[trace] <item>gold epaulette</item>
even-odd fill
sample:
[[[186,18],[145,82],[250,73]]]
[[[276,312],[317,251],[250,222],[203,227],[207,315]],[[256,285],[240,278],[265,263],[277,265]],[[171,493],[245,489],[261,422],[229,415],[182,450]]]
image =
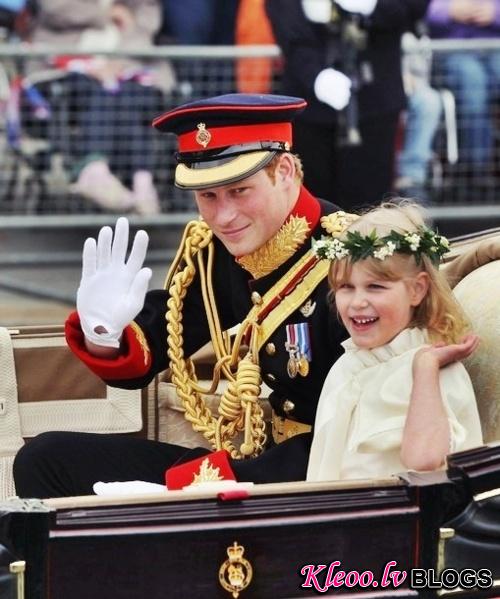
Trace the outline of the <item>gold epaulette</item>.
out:
[[[321,217],[320,221],[322,226],[329,235],[336,237],[340,236],[345,230],[348,227],[359,218],[359,215],[343,212],[345,211],[338,211]]]

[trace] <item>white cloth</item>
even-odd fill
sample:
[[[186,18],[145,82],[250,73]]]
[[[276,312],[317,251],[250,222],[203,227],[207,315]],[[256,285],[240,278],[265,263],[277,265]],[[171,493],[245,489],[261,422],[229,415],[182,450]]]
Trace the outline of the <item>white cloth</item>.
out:
[[[169,492],[165,485],[138,480],[133,481],[101,482],[101,481],[94,483],[93,490],[96,495],[103,496],[115,496],[143,494],[164,494]],[[239,482],[231,480],[222,480],[220,481],[209,481],[201,483],[196,483],[183,487],[182,490],[190,493],[213,494],[235,490],[249,490],[253,487],[254,483],[250,482]]]
[[[350,338],[342,344],[346,352],[332,367],[324,383],[317,410],[314,436],[309,459],[307,477],[309,481],[363,478],[382,478],[407,470],[400,461],[401,442],[412,389],[412,364],[415,353],[428,343],[426,331],[414,328],[404,330],[388,344],[371,350],[357,348]],[[452,451],[462,450],[482,444],[481,428],[473,388],[467,372],[461,363],[456,362],[440,369],[440,387],[444,405],[448,415]]]
[[[183,487],[183,491],[191,493],[198,493],[202,494],[209,493],[216,493],[216,494],[230,491],[241,490],[249,491],[254,486],[254,482],[240,482],[233,480],[221,480],[219,481],[207,481],[199,483],[193,483]]]
[[[163,494],[168,492],[166,486],[164,485],[138,480],[133,481],[107,482],[101,482],[101,481],[94,483],[93,490],[96,495],[105,496],[127,495],[144,494]]]

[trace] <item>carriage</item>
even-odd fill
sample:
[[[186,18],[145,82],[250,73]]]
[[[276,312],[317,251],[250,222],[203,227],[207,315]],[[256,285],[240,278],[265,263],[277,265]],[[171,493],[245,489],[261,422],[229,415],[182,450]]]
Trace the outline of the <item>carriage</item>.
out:
[[[456,287],[456,293],[482,340],[481,347],[466,363],[475,387],[486,445],[448,457],[446,470],[429,473],[406,472],[390,479],[308,483],[286,483],[225,488],[214,486],[152,495],[65,498],[48,500],[5,498],[0,505],[0,596],[9,598],[56,599],[100,597],[127,598],[144,597],[277,598],[314,597],[322,593],[356,597],[499,597],[500,593],[500,449],[500,383],[496,361],[500,317],[498,310],[500,261],[488,262],[472,272]],[[160,377],[148,389],[120,399],[108,389],[74,389],[75,385],[66,385],[60,406],[55,397],[34,407],[23,381],[33,370],[28,358],[44,361],[36,377],[38,392],[44,380],[53,385],[56,372],[61,372],[60,352],[70,359],[59,330],[59,343],[46,343],[58,335],[53,331],[19,331],[11,334],[18,386],[20,423],[31,435],[40,410],[84,409],[77,403],[93,396],[94,404],[114,422],[116,434],[141,434],[181,443],[198,442],[175,420],[180,406],[172,385]],[[83,380],[72,368],[82,367],[76,362],[63,366],[69,380]],[[455,254],[479,240],[475,235],[454,245]],[[132,406],[131,417],[124,416],[122,406]],[[121,429],[116,414],[124,418]],[[70,390],[80,397],[68,397]]]

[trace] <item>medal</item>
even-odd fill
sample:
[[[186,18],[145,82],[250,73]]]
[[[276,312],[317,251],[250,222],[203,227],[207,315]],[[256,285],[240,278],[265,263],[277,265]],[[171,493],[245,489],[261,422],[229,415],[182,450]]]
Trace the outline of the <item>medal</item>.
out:
[[[311,356],[309,327],[308,323],[298,323],[286,325],[287,340],[285,344],[285,347],[289,355],[289,359],[287,365],[287,373],[290,378],[295,378],[299,373],[301,377],[305,377],[309,374],[312,355]]]
[[[306,357],[302,355],[298,361],[298,373],[302,376],[304,377],[308,375],[309,371],[309,362]]]
[[[288,375],[290,378],[294,378],[297,376],[298,368],[298,364],[297,360],[293,357],[290,357],[287,363],[287,371]]]
[[[287,325],[286,328],[287,336],[287,340],[285,344],[285,348],[289,355],[289,359],[287,363],[287,373],[290,378],[296,378],[298,371],[298,358],[297,354],[298,350],[298,347],[296,343],[296,332],[295,325]]]
[[[299,358],[298,371],[301,376],[305,377],[309,374],[310,366],[309,362],[311,361],[312,357],[310,338],[309,327],[308,323],[299,323],[296,325],[297,329],[298,360]]]

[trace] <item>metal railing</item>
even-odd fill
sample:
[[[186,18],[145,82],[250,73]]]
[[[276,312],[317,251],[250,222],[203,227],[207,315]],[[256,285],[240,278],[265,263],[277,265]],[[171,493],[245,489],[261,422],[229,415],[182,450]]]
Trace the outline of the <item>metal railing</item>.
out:
[[[48,48],[19,45],[0,45],[0,138],[2,157],[0,165],[0,227],[28,225],[34,217],[38,226],[85,226],[113,220],[113,213],[129,212],[134,219],[147,225],[166,225],[175,217],[179,225],[193,216],[194,205],[190,194],[177,189],[172,184],[175,144],[174,136],[157,134],[149,126],[152,117],[178,104],[195,98],[247,89],[256,80],[273,92],[280,92],[280,52],[276,46],[235,46],[227,47],[165,46],[123,53],[101,52],[98,57],[112,66],[125,59],[142,66],[108,89],[81,74],[91,66],[57,61],[62,56],[76,56],[73,48]],[[494,219],[500,217],[500,204],[495,197],[500,165],[499,117],[493,105],[489,123],[494,133],[493,150],[486,169],[491,176],[475,182],[473,167],[462,144],[462,130],[478,125],[474,116],[463,116],[448,82],[438,70],[434,69],[431,84],[441,91],[445,109],[436,134],[425,185],[430,201],[431,216],[462,220],[474,218]],[[94,151],[106,156],[112,163],[112,172],[125,188],[133,189],[133,169],[152,171],[160,208],[141,203],[140,195],[124,200],[118,197],[112,206],[82,191],[77,179],[88,152]],[[404,47],[405,52],[430,55],[437,65],[441,56],[457,51],[489,53],[500,50],[500,40],[434,40]],[[492,97],[500,97],[500,82],[492,82],[496,87]]]
[[[99,226],[114,223],[117,213],[126,212],[117,204],[113,210],[78,192],[75,186],[85,144],[92,149],[89,123],[97,126],[97,143],[107,142],[112,153],[117,176],[126,187],[131,185],[131,172],[137,155],[147,154],[160,202],[160,213],[133,205],[126,209],[133,229],[146,226],[152,237],[147,262],[164,274],[185,223],[197,216],[191,195],[175,188],[172,183],[175,143],[174,136],[156,134],[149,126],[153,116],[190,99],[240,90],[250,91],[254,86],[280,93],[280,52],[276,46],[217,47],[173,46],[123,53],[100,53],[100,57],[113,62],[126,58],[147,67],[129,79],[134,106],[147,107],[121,117],[110,106],[93,121],[87,116],[92,102],[101,99],[95,87],[81,86],[71,69],[52,69],[54,59],[66,55],[75,56],[72,48],[53,49],[18,45],[0,45],[0,205],[1,257],[0,292],[37,298],[33,306],[44,305],[37,300],[52,300],[72,305],[79,274],[82,242],[86,234],[94,235]],[[474,188],[462,160],[459,131],[462,119],[454,98],[445,92],[450,88],[436,71],[431,84],[442,91],[441,97],[448,106],[440,120],[426,181],[431,216],[437,220],[466,223],[479,219],[488,228],[500,222],[500,204],[496,199],[496,189],[491,187]],[[405,48],[405,53],[436,58],[456,50],[491,52],[500,50],[500,40],[462,41],[458,42],[436,41]],[[497,176],[500,153],[497,136],[493,161],[493,175]],[[111,121],[123,130],[116,141]],[[157,80],[146,78],[156,70],[161,74]],[[108,123],[102,114],[111,115]]]

